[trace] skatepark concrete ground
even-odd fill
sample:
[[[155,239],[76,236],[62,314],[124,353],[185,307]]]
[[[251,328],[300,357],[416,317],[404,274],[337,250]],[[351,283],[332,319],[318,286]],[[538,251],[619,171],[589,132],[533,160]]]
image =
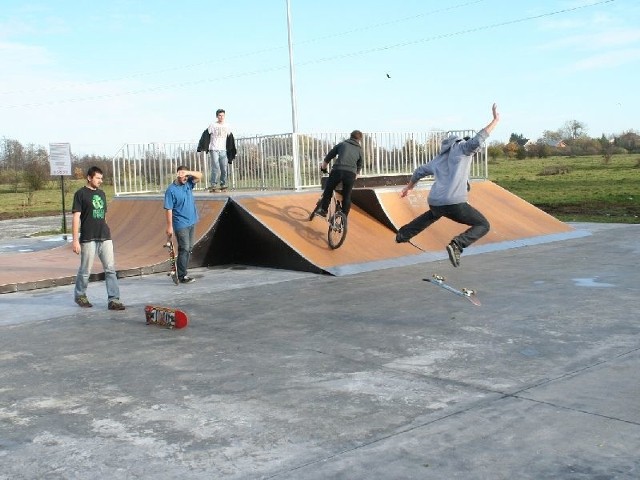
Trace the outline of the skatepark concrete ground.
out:
[[[640,301],[640,225],[579,224],[590,236],[474,255],[465,253],[457,270],[444,260],[341,277],[239,266],[193,269],[197,283],[175,287],[164,273],[120,280],[124,312],[107,311],[104,282],[90,283],[88,294],[95,308],[82,310],[73,303],[72,285],[0,295],[0,479],[119,479],[142,478],[165,479],[635,479],[640,478]],[[146,303],[175,306],[187,311],[191,323],[186,329],[172,331],[145,325],[143,308]],[[452,286],[477,288],[481,308],[421,279],[434,273],[445,275]]]

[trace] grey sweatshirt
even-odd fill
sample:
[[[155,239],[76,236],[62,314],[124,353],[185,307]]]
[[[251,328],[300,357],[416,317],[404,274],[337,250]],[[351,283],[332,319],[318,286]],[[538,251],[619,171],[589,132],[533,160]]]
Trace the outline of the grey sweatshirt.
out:
[[[479,151],[483,143],[490,136],[484,128],[468,141],[463,140],[456,136],[447,137],[442,142],[439,154],[427,164],[422,165],[415,170],[410,181],[416,183],[425,176],[433,175],[435,179],[430,191],[428,198],[429,205],[439,206],[459,204],[467,202],[468,196],[467,186],[473,154]]]

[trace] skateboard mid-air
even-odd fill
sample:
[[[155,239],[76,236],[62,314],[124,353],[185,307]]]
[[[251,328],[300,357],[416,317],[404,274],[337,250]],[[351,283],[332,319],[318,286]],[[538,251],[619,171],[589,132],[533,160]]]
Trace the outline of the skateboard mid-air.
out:
[[[445,283],[445,279],[442,275],[435,274],[430,278],[425,278],[422,280],[429,282],[468,300],[473,304],[477,306],[482,306],[476,295],[476,290],[464,288],[459,290]]]

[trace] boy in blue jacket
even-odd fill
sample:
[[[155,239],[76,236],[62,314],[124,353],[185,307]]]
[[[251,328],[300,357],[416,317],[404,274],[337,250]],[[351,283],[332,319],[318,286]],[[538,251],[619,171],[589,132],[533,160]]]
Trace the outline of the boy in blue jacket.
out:
[[[194,186],[202,179],[202,172],[188,170],[186,166],[179,166],[177,169],[176,178],[166,190],[164,200],[164,206],[166,218],[166,235],[170,238],[175,234],[178,245],[178,252],[176,265],[179,283],[191,283],[195,280],[187,275],[187,270],[190,256],[194,245],[195,227],[198,220],[198,214],[193,193]]]

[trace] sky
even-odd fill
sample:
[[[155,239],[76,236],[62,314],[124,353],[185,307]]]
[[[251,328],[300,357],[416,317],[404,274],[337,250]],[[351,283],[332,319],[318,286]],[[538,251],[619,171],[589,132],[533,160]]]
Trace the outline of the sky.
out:
[[[292,98],[296,99],[297,132],[413,132],[483,128],[491,119],[491,105],[496,101],[502,119],[489,140],[506,142],[513,132],[534,140],[575,120],[583,123],[590,137],[640,130],[640,3],[636,0],[397,0],[393,2],[373,0],[232,0],[130,0],[2,0],[0,19],[0,137],[47,148],[50,143],[71,143],[71,153],[113,156],[125,144],[181,142],[195,143],[221,107],[236,137],[293,131]],[[289,53],[287,4],[291,22],[291,58]],[[294,95],[291,88],[290,57],[293,61]]]

